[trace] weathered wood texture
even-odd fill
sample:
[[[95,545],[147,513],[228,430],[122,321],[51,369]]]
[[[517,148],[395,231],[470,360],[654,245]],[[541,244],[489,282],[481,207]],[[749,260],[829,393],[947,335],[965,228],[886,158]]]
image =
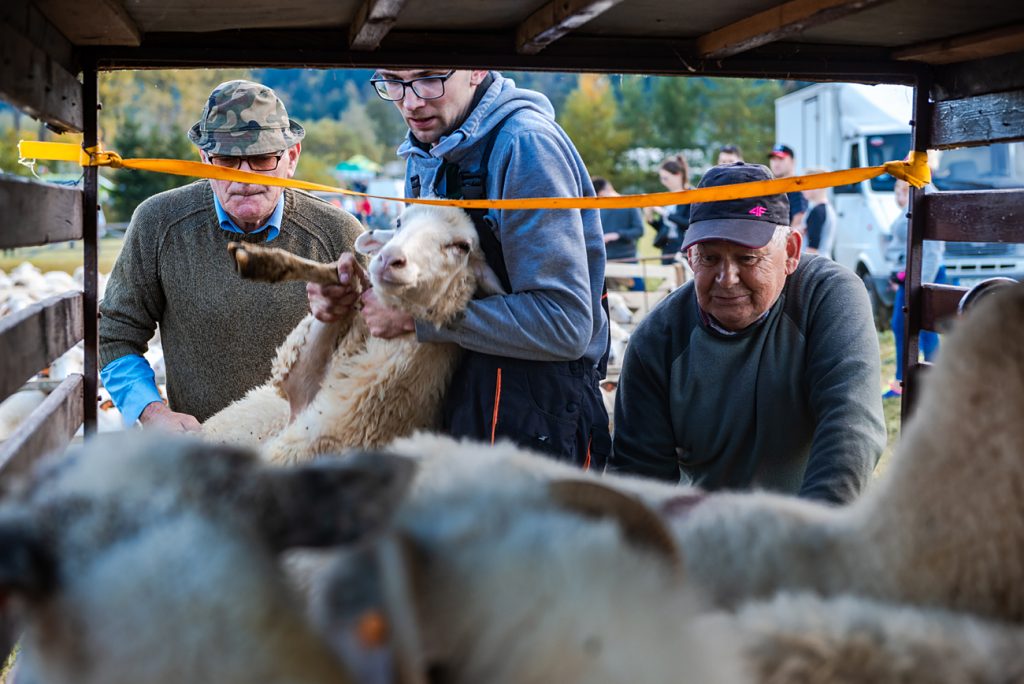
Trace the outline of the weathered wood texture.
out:
[[[1014,24],[993,29],[922,43],[894,51],[893,59],[920,61],[931,64],[949,64],[991,57],[1019,51],[1024,45],[1024,24]]]
[[[349,49],[368,51],[377,49],[385,35],[391,30],[407,0],[364,0],[349,29]]]
[[[932,135],[928,149],[938,149],[1024,140],[1024,90],[1010,91],[936,103],[934,107]]]
[[[17,33],[27,38],[31,43],[44,51],[47,55],[65,68],[69,73],[78,73],[78,62],[72,45],[62,32],[47,19],[32,0],[3,0],[0,4],[0,24],[7,24]]]
[[[82,335],[84,351],[84,396],[96,397],[98,390],[98,279],[99,275],[98,262],[99,251],[98,238],[98,190],[99,168],[92,165],[84,170],[83,205],[86,210],[83,219],[84,247],[83,251],[84,289],[82,304],[82,314],[83,318]],[[88,54],[83,59],[83,100],[84,128],[83,143],[87,149],[98,145],[98,77],[92,55]],[[87,438],[96,431],[97,408],[95,401],[88,401],[83,408],[84,433]]]
[[[71,40],[77,45],[123,45],[136,46],[141,43],[141,34],[138,28],[120,0],[90,0],[86,3],[79,0],[34,0],[41,12]]]
[[[53,58],[9,24],[0,23],[0,97],[31,115],[46,122],[57,131],[83,131],[82,103],[82,90],[80,82]]]
[[[954,100],[971,96],[1003,91],[1016,90],[1024,88],[1024,51],[1018,51],[1012,54],[939,67],[934,70],[935,82],[931,90],[931,97],[936,101]]]
[[[621,0],[553,0],[540,8],[518,26],[516,34],[516,50],[518,54],[535,55],[552,43],[623,1]]]
[[[83,194],[81,190],[44,184],[12,177],[0,178],[0,205],[3,209],[4,226],[0,233],[0,249],[45,244],[82,238]]]
[[[0,444],[0,480],[15,474],[25,472],[42,455],[64,449],[82,423],[83,409],[83,375],[71,374],[35,409],[7,440]]]
[[[926,218],[924,229],[924,239],[965,242],[1024,243],[1024,190],[1011,189],[1004,190],[964,191],[932,193],[926,194],[923,200]]]
[[[847,49],[841,46],[827,50],[811,45],[774,44],[728,60],[701,60],[696,54],[693,41],[649,38],[635,39],[608,38],[569,34],[535,55],[516,54],[509,48],[515,37],[504,33],[401,32],[393,30],[387,35],[378,51],[343,50],[348,34],[335,31],[312,31],[278,34],[265,31],[236,31],[193,35],[147,33],[142,48],[96,48],[99,68],[172,68],[230,66],[268,67],[423,68],[478,68],[481,64],[496,69],[527,69],[629,73],[672,74],[912,84],[919,66],[908,62],[895,62],[887,59],[888,51],[875,48]],[[258,53],[252,50],[253,44],[263,46]]]
[[[0,400],[9,396],[36,373],[47,366],[83,337],[83,293],[71,291],[44,300],[0,320]]]
[[[945,332],[949,322],[957,316],[959,303],[964,294],[968,293],[968,288],[936,284],[923,284],[921,290],[921,329],[937,332]]]
[[[728,57],[766,44],[795,36],[805,31],[837,20],[849,15],[890,0],[791,0],[778,6],[758,13],[708,33],[697,39],[697,51],[700,57],[718,59]]]

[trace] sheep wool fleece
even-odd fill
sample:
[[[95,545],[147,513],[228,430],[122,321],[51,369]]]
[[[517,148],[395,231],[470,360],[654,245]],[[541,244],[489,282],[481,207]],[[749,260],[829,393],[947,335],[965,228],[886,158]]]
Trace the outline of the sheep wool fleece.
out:
[[[237,274],[226,246],[230,242],[264,243],[268,230],[247,236],[221,229],[215,210],[210,182],[201,181],[148,198],[135,211],[100,307],[100,366],[128,354],[143,354],[158,324],[166,361],[168,403],[173,410],[193,415],[201,422],[268,379],[275,350],[309,310],[304,282],[274,284],[245,280]],[[307,193],[286,189],[281,233],[269,244],[315,261],[332,262],[351,249],[362,227],[353,216]]]
[[[631,336],[617,392],[612,470],[693,484],[709,490],[759,488],[837,503],[849,502],[863,489],[887,441],[879,388],[880,367],[879,350],[866,291],[854,273],[824,257],[804,256],[765,319],[730,337],[714,330],[700,315],[692,281],[672,294],[654,309]]]

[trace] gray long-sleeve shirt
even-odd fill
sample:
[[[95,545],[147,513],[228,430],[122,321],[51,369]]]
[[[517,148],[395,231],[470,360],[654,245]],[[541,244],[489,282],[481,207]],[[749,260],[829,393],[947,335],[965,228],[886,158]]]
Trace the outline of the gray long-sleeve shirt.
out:
[[[632,335],[625,359],[616,400],[614,450],[610,470],[693,484],[708,490],[758,488],[834,502],[848,502],[862,490],[887,441],[879,389],[880,358],[868,297],[862,284],[852,272],[823,257],[805,255],[765,319],[733,337],[712,330],[701,318],[692,282],[676,291],[652,311]]]

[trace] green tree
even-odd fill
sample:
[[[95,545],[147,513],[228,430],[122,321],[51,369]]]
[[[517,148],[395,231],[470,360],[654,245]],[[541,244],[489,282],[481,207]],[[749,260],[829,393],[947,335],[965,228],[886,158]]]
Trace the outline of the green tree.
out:
[[[651,91],[651,107],[650,118],[654,131],[656,146],[676,150],[694,146],[699,123],[706,113],[702,112],[703,86],[700,80],[687,77],[663,77],[656,79]]]
[[[765,163],[765,155],[774,143],[774,101],[785,92],[783,84],[777,81],[742,79],[710,79],[707,94],[706,114],[703,118],[707,125],[704,133],[709,155],[713,155],[722,144],[736,144],[742,149],[749,162]]]
[[[111,221],[128,221],[139,203],[153,195],[188,183],[192,180],[186,177],[143,171],[122,169],[110,172],[110,176],[115,185],[107,218]],[[124,158],[154,158],[195,159],[195,149],[183,135],[162,133],[157,127],[143,127],[137,119],[126,119],[120,130],[114,146]]]
[[[621,156],[631,144],[631,132],[619,128],[616,115],[617,106],[608,77],[596,74],[580,74],[576,89],[569,94],[562,114],[559,118],[559,123],[572,140],[591,174],[597,176],[613,177]]]

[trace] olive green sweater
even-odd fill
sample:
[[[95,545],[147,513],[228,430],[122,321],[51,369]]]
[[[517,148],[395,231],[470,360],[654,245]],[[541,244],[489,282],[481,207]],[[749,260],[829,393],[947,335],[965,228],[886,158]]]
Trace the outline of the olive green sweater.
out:
[[[241,279],[225,246],[232,241],[264,243],[267,231],[247,236],[222,230],[214,208],[213,193],[209,181],[201,181],[148,198],[138,207],[131,220],[122,249],[110,277],[100,307],[100,367],[124,355],[143,354],[158,325],[165,356],[168,398],[171,409],[192,415],[202,421],[268,378],[275,349],[309,311],[304,282],[270,284]],[[317,261],[332,262],[351,248],[362,227],[353,216],[307,193],[286,189],[281,232],[271,245]]]

